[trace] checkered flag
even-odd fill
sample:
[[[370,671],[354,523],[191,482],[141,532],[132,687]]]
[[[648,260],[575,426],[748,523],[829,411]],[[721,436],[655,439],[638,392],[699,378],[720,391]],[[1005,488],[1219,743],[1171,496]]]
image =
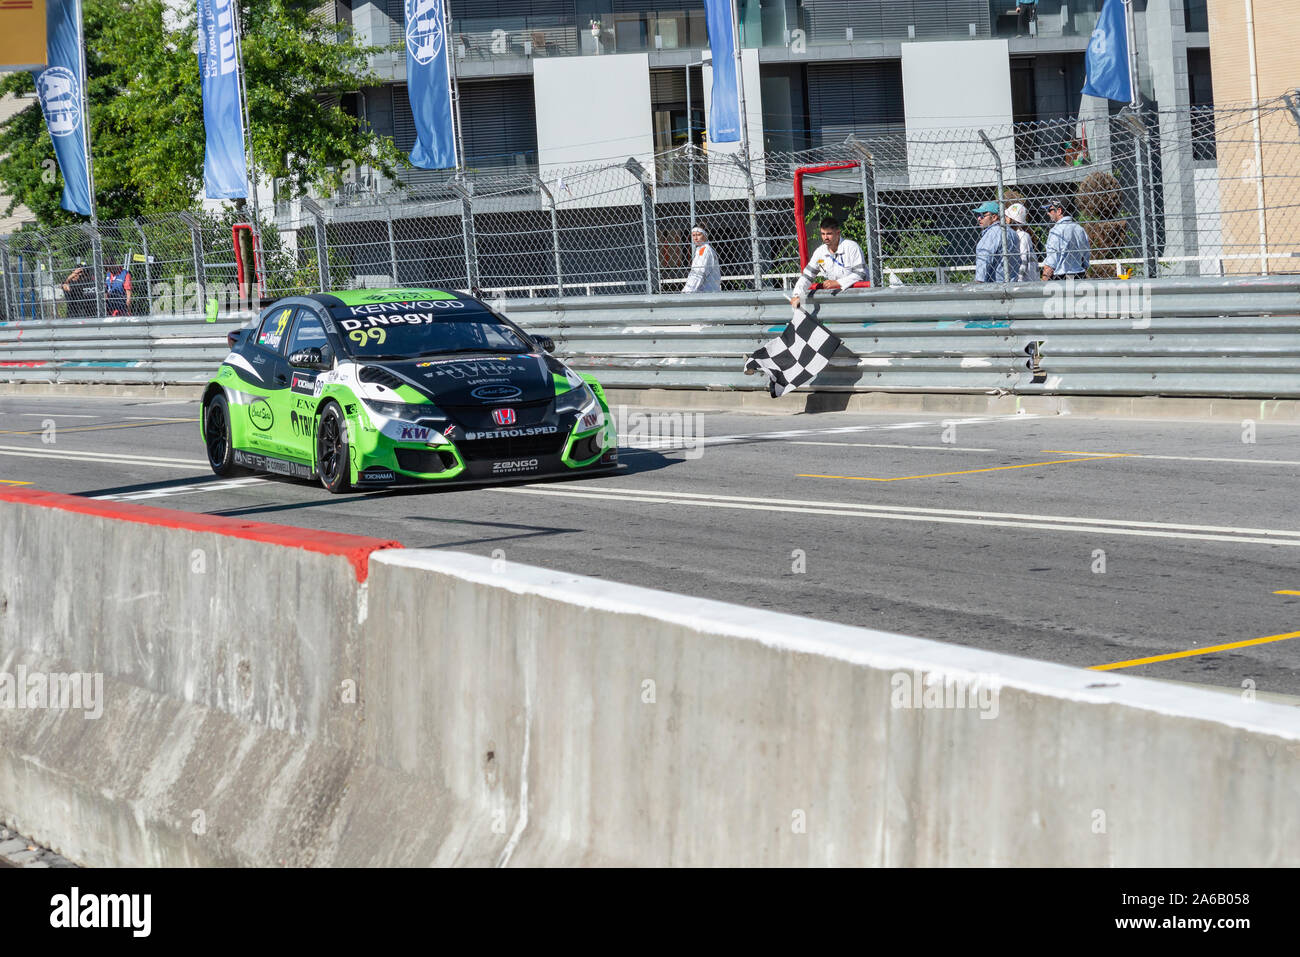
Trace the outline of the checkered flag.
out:
[[[810,383],[828,364],[831,357],[840,347],[842,341],[826,329],[824,325],[801,309],[796,309],[794,317],[778,337],[773,338],[752,354],[746,362],[746,371],[760,371],[769,378],[769,391],[774,398]]]

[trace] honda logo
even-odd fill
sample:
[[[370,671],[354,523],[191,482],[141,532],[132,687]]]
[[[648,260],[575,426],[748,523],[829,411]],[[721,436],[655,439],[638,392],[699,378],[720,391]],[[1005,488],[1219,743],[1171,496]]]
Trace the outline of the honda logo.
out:
[[[501,426],[507,426],[515,424],[516,420],[516,413],[514,409],[510,408],[493,409],[492,418],[496,425]]]

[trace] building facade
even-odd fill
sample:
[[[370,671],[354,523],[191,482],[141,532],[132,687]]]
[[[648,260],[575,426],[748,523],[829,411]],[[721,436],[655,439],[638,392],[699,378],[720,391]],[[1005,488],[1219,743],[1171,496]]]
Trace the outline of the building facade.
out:
[[[905,128],[907,113],[969,127],[968,117],[989,115],[966,91],[996,82],[1009,90],[1010,105],[999,104],[996,113],[1008,122],[1052,120],[1079,113],[1085,52],[1103,0],[1040,0],[1035,24],[1022,25],[1010,0],[740,0],[742,42],[757,65],[757,83],[747,85],[746,96],[761,103],[763,151],[782,153],[842,141],[849,133],[870,134]],[[557,58],[583,58],[587,89],[604,89],[620,68],[604,57],[643,56],[650,83],[647,102],[625,99],[622,114],[650,134],[656,153],[703,137],[705,98],[701,57],[708,50],[702,0],[451,0],[453,53],[460,86],[467,164],[477,169],[538,167],[538,143],[552,140],[538,124],[538,81]],[[1206,0],[1135,0],[1139,51],[1150,54],[1141,68],[1144,94],[1165,108],[1185,108],[1212,100]],[[374,63],[388,84],[350,95],[352,106],[375,130],[393,135],[399,147],[410,149],[415,135],[405,89],[405,0],[353,0],[336,6],[366,41],[391,48]],[[989,48],[975,75],[913,76],[910,89],[904,85],[904,56],[911,49],[954,40]],[[586,142],[592,159],[604,158],[601,135]],[[686,116],[689,74],[693,117]],[[593,127],[611,118],[593,114]]]
[[[1108,167],[1118,104],[1083,96],[1085,51],[1105,0],[1040,0],[1032,23],[1017,16],[1014,0],[738,0],[751,153],[757,159],[842,144],[849,135],[884,144],[897,162],[878,160],[877,188],[889,190],[898,234],[910,229],[928,205],[946,203],[953,222],[932,224],[953,262],[963,260],[974,237],[963,211],[968,198],[990,198],[994,175],[978,141],[962,150],[918,152],[917,142],[944,143],[946,130],[1006,130],[1001,163],[1008,185],[1074,193],[1081,153]],[[466,168],[480,175],[537,176],[553,185],[562,170],[635,158],[655,177],[656,202],[678,203],[683,171],[653,157],[689,143],[720,154],[705,141],[711,87],[703,0],[452,0],[449,44],[459,87]],[[1140,100],[1153,117],[1140,172],[1134,159],[1114,166],[1128,195],[1150,204],[1150,249],[1201,272],[1198,250],[1215,244],[1221,225],[1201,195],[1218,179],[1212,119],[1194,143],[1177,127],[1215,103],[1207,0],[1133,0]],[[406,85],[405,0],[340,0],[333,8],[367,43],[385,48],[373,63],[384,84],[343,95],[346,108],[407,151],[416,141]],[[366,207],[394,185],[364,169],[339,194],[319,199],[359,229]],[[503,234],[549,229],[545,205],[535,194],[496,206]],[[402,173],[403,197],[436,195],[450,173],[415,170]],[[631,186],[586,197],[567,191],[568,206],[636,206],[638,192]],[[661,247],[688,246],[688,217],[670,212],[657,225]],[[780,225],[764,234],[766,262],[780,259],[788,237],[788,208]],[[744,224],[736,223],[734,247],[724,242],[722,254],[742,263],[749,248]],[[640,214],[610,218],[639,231]],[[278,205],[286,222],[301,215],[289,202]],[[761,231],[763,198],[777,198],[776,186],[759,190]],[[662,266],[677,266],[661,248]],[[508,259],[496,271],[508,279]]]
[[[1300,214],[1296,213],[1294,184],[1300,173],[1300,140],[1295,136],[1300,112],[1275,112],[1251,115],[1234,114],[1220,119],[1220,127],[1232,122],[1248,124],[1248,136],[1240,136],[1217,157],[1222,168],[1239,174],[1222,182],[1224,216],[1222,226],[1225,243],[1235,250],[1230,272],[1257,272],[1296,271],[1295,261],[1300,255]],[[1208,0],[1208,23],[1217,95],[1223,103],[1253,105],[1300,86],[1300,24],[1295,3],[1287,0]]]

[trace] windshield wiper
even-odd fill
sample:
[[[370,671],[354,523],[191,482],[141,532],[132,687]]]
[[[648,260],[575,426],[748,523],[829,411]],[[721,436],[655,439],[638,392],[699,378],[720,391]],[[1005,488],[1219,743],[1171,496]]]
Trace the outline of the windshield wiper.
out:
[[[489,347],[473,347],[471,348],[463,348],[422,353],[421,357],[473,353],[478,353],[493,354],[504,353],[512,355],[520,355],[527,354],[529,350],[523,349],[496,349]]]

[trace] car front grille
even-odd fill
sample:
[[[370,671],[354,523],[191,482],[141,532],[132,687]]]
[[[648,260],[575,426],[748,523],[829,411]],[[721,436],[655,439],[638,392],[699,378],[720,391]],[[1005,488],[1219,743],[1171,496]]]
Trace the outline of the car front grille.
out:
[[[456,465],[455,457],[449,452],[420,449],[399,448],[395,450],[398,467],[404,471],[428,474],[446,471]]]
[[[499,460],[523,457],[558,454],[562,450],[566,436],[562,431],[551,434],[505,438],[498,438],[468,441],[462,443],[458,446],[467,459],[478,460]]]
[[[553,397],[527,402],[504,402],[497,404],[484,404],[469,406],[446,405],[441,407],[452,419],[459,422],[469,431],[489,431],[501,428],[492,421],[493,409],[506,408],[514,409],[516,416],[516,420],[512,427],[527,427],[542,424],[553,402]]]

